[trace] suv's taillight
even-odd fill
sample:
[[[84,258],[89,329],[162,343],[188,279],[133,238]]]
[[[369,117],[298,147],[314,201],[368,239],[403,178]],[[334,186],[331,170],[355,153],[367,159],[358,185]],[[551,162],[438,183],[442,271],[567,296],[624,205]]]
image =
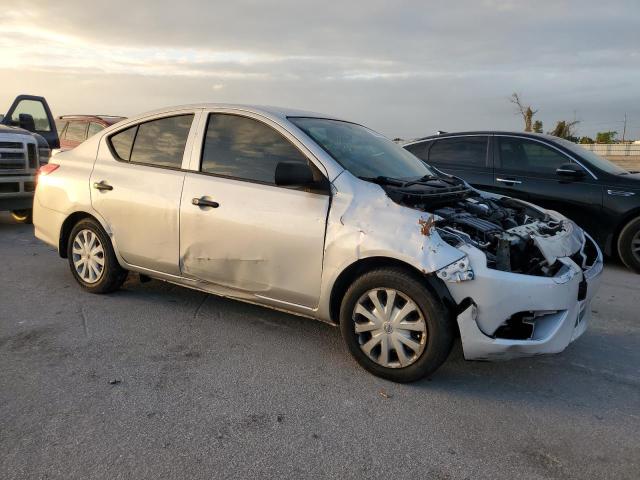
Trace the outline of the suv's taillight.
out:
[[[50,174],[60,167],[60,165],[51,163],[49,163],[44,165],[38,169],[37,174],[39,176],[45,176]]]

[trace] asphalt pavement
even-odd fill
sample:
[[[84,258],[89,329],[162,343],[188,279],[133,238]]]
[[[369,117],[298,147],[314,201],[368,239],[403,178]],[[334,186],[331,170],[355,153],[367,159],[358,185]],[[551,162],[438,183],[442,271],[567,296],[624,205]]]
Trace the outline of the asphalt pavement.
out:
[[[602,286],[592,306],[594,318],[588,332],[561,354],[499,363],[465,362],[458,344],[445,365],[429,379],[404,386],[378,379],[357,366],[344,347],[337,327],[155,281],[140,283],[133,275],[120,292],[102,296],[85,293],[74,283],[67,262],[33,236],[32,226],[14,224],[8,215],[0,213],[0,479],[149,479],[276,478],[580,479],[593,478],[640,479],[640,277],[615,264],[606,266]]]

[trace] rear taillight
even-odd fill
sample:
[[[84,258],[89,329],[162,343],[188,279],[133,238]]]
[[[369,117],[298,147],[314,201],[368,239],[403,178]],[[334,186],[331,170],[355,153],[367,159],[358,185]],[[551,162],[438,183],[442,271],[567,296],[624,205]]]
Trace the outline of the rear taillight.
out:
[[[49,163],[42,166],[38,169],[37,174],[39,176],[45,176],[50,174],[60,167],[60,165],[51,163]]]

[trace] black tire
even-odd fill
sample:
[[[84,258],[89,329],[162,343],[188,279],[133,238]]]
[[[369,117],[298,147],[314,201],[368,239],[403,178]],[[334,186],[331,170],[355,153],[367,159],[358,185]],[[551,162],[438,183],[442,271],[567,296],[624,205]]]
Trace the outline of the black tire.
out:
[[[376,269],[364,274],[353,282],[347,291],[343,299],[340,312],[340,326],[343,338],[350,352],[361,366],[375,375],[399,383],[413,382],[433,373],[445,362],[452,348],[454,340],[454,328],[449,313],[440,300],[425,287],[425,280],[407,270],[393,267]],[[371,359],[362,351],[358,337],[355,331],[354,310],[360,298],[369,291],[378,288],[393,289],[407,296],[419,307],[426,324],[426,344],[423,352],[413,363],[405,367],[392,368],[382,366]]]
[[[32,224],[33,219],[32,214],[32,209],[24,209],[20,210],[15,210],[11,212],[12,217],[16,222],[26,224]]]
[[[110,240],[100,224],[95,220],[91,218],[85,218],[77,223],[71,231],[67,246],[67,254],[71,271],[74,277],[81,287],[89,292],[98,294],[109,293],[119,289],[126,279],[128,272],[120,266],[116,257]],[[83,230],[88,230],[97,236],[102,246],[104,265],[98,280],[93,283],[86,282],[79,274],[76,270],[74,263],[73,246],[76,236]]]
[[[627,223],[620,233],[617,244],[618,253],[623,263],[630,269],[635,271],[636,273],[640,273],[640,250],[636,250],[640,247],[640,216]],[[634,248],[636,249],[634,254]]]

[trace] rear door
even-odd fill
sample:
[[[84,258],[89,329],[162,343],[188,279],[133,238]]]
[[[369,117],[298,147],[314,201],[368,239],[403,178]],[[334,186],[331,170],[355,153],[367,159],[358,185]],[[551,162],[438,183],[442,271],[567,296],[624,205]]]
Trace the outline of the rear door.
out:
[[[314,166],[289,134],[280,127],[252,114],[211,113],[208,118],[200,157],[195,172],[187,173],[182,196],[180,222],[180,253],[183,274],[234,290],[239,296],[258,297],[261,301],[309,309],[317,307],[320,290],[326,222],[330,199],[329,192],[277,186],[274,181],[275,168],[279,161],[292,161],[310,164],[316,175],[323,175],[319,168]]]
[[[495,135],[496,164],[495,169],[495,192],[525,200],[548,209],[559,211],[582,226],[591,224],[594,217],[602,214],[602,188],[590,172],[584,170],[584,176],[576,179],[558,175],[556,170],[565,164],[577,162],[550,143],[528,138],[503,135]]]
[[[475,187],[481,189],[486,189],[491,186],[493,178],[491,166],[489,159],[489,143],[487,135],[470,135],[468,136],[450,137],[434,140],[422,153],[422,158],[429,164],[446,173],[462,178]]]
[[[118,131],[102,139],[91,177],[92,205],[106,221],[112,233],[113,242],[121,256],[128,264],[168,274],[179,275],[179,206],[185,174],[182,166],[188,164],[195,129],[191,126],[197,123],[198,111],[186,110],[153,118]]]
[[[49,106],[44,97],[28,95],[19,95],[14,101],[2,122],[7,125],[17,126],[38,134],[45,138],[51,149],[59,148],[59,140],[55,122]]]

